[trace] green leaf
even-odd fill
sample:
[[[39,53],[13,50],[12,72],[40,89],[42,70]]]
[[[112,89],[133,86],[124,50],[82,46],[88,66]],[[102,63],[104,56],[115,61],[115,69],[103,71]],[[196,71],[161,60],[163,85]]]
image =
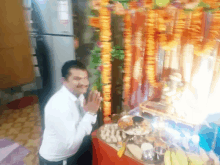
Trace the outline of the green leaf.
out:
[[[171,0],[155,0],[157,6],[162,7],[166,6],[170,1]]]
[[[210,8],[209,4],[205,3],[201,1],[198,5],[198,7],[209,8]]]

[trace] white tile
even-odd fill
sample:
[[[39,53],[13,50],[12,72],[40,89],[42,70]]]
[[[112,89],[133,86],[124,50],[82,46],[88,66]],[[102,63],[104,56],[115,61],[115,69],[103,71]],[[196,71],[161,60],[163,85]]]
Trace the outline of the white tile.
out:
[[[13,101],[13,99],[12,95],[8,94],[4,94],[3,98],[2,99],[2,104],[6,104],[12,101]]]
[[[19,93],[15,93],[13,96],[13,100],[15,100],[19,99],[23,97],[23,93],[21,92]]]
[[[36,54],[35,48],[32,47],[31,49],[31,53],[32,55]]]
[[[32,56],[33,64],[34,65],[38,65],[37,57],[36,56]]]
[[[37,88],[36,83],[29,83],[31,84],[27,84],[23,86],[22,85],[22,90],[23,92],[26,91],[36,90]]]
[[[40,74],[39,67],[34,67],[35,75],[36,77],[40,77],[41,75]]]

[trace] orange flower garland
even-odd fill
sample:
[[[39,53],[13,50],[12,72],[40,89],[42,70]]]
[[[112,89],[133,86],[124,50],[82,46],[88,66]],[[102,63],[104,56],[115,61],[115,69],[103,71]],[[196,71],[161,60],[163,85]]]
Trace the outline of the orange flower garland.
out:
[[[213,13],[213,17],[211,26],[209,31],[209,35],[206,44],[205,42],[203,49],[204,47],[203,51],[205,55],[206,54],[209,55],[214,48],[215,44],[216,44],[216,40],[219,35],[220,31],[220,11],[215,11],[217,12]]]
[[[161,45],[166,45],[167,38],[166,35],[166,27],[165,20],[163,16],[164,15],[164,11],[163,10],[159,10],[157,11],[158,17],[158,25],[159,37],[159,41]]]
[[[176,41],[176,45],[179,44],[180,40],[181,37],[185,26],[186,16],[183,10],[178,10],[177,12],[178,16],[177,16],[178,18],[176,24],[175,22],[174,35],[174,40]]]
[[[164,14],[166,17],[165,11],[158,11],[158,29],[160,36],[160,43],[163,49],[168,50],[170,50],[179,44],[181,36],[183,32],[185,24],[186,16],[183,10],[177,10],[176,12],[177,14],[176,22],[174,22],[174,19],[169,19],[165,17],[164,18]],[[168,23],[167,24],[169,25],[166,25],[166,21]],[[169,23],[168,20],[169,20],[170,20]],[[173,16],[168,16],[171,17]],[[168,19],[167,21],[166,20],[167,19]]]
[[[202,8],[200,8],[192,12],[191,23],[190,30],[191,42],[194,46],[194,54],[199,55],[201,54],[202,46],[202,42],[203,38],[202,33],[202,27],[203,13]]]
[[[125,53],[124,64],[124,101],[126,104],[130,95],[130,89],[131,73],[131,67],[130,69],[132,57],[131,48],[131,30],[131,15],[128,11],[125,15],[124,20],[125,25],[124,36]]]
[[[111,69],[111,13],[106,6],[109,4],[109,0],[102,0],[101,3],[101,7],[99,11],[100,16],[99,24],[100,22],[100,40],[102,43],[101,54],[101,58],[103,69],[101,73],[102,75],[102,80],[103,86],[102,90],[103,96],[103,107],[104,121],[105,121],[110,117],[107,117],[111,115],[111,71],[112,67]]]
[[[144,4],[146,8],[151,8],[153,5],[153,0],[145,0]]]
[[[89,20],[89,25],[94,27],[99,28],[100,27],[99,22],[99,18],[97,17],[90,17]]]
[[[149,10],[147,13],[147,20],[146,33],[146,37],[147,41],[146,42],[146,53],[145,57],[146,65],[144,69],[145,69],[145,73],[147,76],[149,82],[153,87],[157,87],[158,84],[156,83],[155,68],[155,59],[156,61],[155,52],[155,42],[154,38],[155,32],[155,16],[156,12],[153,10]]]

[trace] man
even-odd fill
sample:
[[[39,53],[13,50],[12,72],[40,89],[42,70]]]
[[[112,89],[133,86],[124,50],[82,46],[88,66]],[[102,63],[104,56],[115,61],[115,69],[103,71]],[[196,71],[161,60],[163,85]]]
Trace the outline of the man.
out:
[[[99,108],[101,100],[100,93],[96,91],[90,93],[87,102],[84,102],[84,95],[87,91],[89,85],[88,76],[88,72],[83,64],[78,61],[73,60],[65,63],[62,68],[63,85],[60,90],[51,97],[45,107],[45,127],[42,144],[40,148],[39,153],[40,165],[70,165],[81,164],[78,160],[84,160],[83,164],[91,164],[91,154],[87,154],[87,156],[82,159],[82,155],[86,155],[88,149],[91,142],[88,135],[90,135],[92,130],[92,126],[96,121],[97,116],[96,114]],[[90,159],[90,162],[87,161]]]

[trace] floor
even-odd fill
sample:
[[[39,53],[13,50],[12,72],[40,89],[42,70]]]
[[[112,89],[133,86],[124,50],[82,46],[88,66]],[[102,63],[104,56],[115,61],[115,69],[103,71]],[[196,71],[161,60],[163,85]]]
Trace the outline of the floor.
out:
[[[28,165],[37,165],[39,164],[38,157],[38,152],[40,144],[40,140],[42,135],[41,126],[41,115],[38,103],[35,103],[24,108],[18,109],[12,110],[14,109],[1,108],[0,121],[0,139],[3,138],[11,139],[12,140],[27,148],[30,152],[24,159],[25,164]]]

